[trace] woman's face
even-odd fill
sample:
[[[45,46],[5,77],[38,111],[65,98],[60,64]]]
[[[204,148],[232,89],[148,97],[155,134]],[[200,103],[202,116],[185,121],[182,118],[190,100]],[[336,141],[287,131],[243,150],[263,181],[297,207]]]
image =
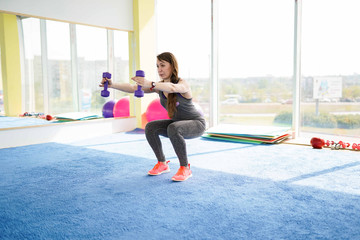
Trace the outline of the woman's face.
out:
[[[157,67],[158,73],[160,78],[164,80],[170,79],[170,78],[172,74],[172,68],[170,63],[166,61],[161,60],[157,60]]]

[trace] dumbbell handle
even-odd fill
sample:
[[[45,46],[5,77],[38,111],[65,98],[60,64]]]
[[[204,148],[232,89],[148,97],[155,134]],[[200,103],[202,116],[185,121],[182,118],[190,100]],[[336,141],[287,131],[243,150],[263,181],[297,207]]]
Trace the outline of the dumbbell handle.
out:
[[[110,93],[107,89],[108,87],[108,82],[107,80],[104,84],[104,90],[101,91],[101,96],[104,97],[109,97]],[[111,73],[107,72],[103,72],[103,78],[111,79]]]
[[[138,89],[134,92],[134,96],[140,98],[138,97],[143,97],[144,95],[144,91],[143,91],[141,86],[139,84],[137,88]],[[145,77],[145,75],[144,71],[140,70],[136,71],[136,76],[139,77]]]

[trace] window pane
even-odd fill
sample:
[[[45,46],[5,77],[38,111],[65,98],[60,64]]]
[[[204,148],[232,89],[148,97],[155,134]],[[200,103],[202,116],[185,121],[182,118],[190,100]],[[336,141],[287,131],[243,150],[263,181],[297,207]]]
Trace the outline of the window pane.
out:
[[[46,21],[47,31],[47,40],[48,62],[48,77],[49,99],[49,112],[52,114],[56,114],[75,111],[73,102],[74,98],[72,92],[72,86],[73,82],[71,78],[71,63],[70,40],[69,24],[60,22],[50,21]]]
[[[41,48],[40,31],[40,20],[35,18],[26,18],[22,20],[24,45],[25,65],[25,70],[23,78],[25,83],[24,87],[24,91],[23,102],[25,103],[25,107],[24,111],[29,112],[44,112],[44,94],[42,74]]]
[[[128,33],[126,32],[117,31],[113,31],[114,35],[114,56],[115,64],[114,75],[113,80],[117,82],[129,82],[129,54]],[[128,95],[128,94],[121,91],[115,91],[115,99],[120,99],[120,98]]]
[[[1,60],[1,56],[0,57],[0,115],[5,115],[4,102],[4,93],[2,83],[2,74],[1,69],[2,71],[1,67],[2,69]],[[1,54],[1,52],[0,50],[0,56]]]
[[[86,111],[95,112],[101,114],[103,104],[105,103],[106,99],[101,96],[98,85],[102,77],[102,73],[107,71],[107,34],[106,29],[78,25],[76,26],[78,67],[78,81],[80,105],[81,111]]]
[[[360,6],[359,0],[335,0],[331,1],[321,0],[312,1],[305,0],[302,9],[303,15],[302,40],[302,92],[301,115],[301,136],[305,136],[314,137],[315,134],[328,134],[346,136],[360,136],[360,100],[360,33],[357,29],[359,28],[360,16],[358,13]]]
[[[225,123],[251,125],[273,125],[276,116],[284,111],[291,113],[293,62],[294,1],[284,0],[271,1],[267,0],[221,0],[219,4],[219,59],[218,63],[219,69],[219,123]]]
[[[4,109],[4,101],[3,103],[4,98],[3,93],[2,78],[1,60],[1,56],[0,57],[0,115],[4,115],[5,114]],[[1,50],[0,53],[1,54]]]
[[[177,58],[179,66],[179,76],[188,81],[192,88],[194,102],[200,105],[207,121],[209,117],[210,81],[209,73],[210,75],[211,29],[211,1],[205,0],[157,0],[157,22],[158,34],[157,38],[158,46],[158,53],[167,51],[173,53]]]

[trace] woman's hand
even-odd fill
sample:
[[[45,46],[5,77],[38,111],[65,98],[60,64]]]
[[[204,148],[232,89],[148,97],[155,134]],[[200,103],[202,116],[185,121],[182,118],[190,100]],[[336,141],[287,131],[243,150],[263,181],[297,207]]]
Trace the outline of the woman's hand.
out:
[[[105,82],[108,82],[108,86],[109,88],[112,84],[112,80],[107,78],[102,78],[101,84],[99,84],[99,87],[104,87]]]
[[[130,78],[134,81],[139,85],[143,87],[150,88],[152,87],[152,82],[148,80],[143,77],[140,77],[136,76],[132,78]]]

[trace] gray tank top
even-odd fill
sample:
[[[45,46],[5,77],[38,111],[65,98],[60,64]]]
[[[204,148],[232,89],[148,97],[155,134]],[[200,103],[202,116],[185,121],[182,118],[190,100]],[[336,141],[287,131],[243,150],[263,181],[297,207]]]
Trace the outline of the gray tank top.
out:
[[[177,101],[176,106],[176,110],[172,119],[172,120],[176,121],[183,120],[204,120],[204,119],[201,113],[197,110],[192,101],[192,99],[186,99],[179,93],[176,94]],[[167,108],[167,99],[163,92],[159,90],[159,95],[161,104],[166,110]]]

